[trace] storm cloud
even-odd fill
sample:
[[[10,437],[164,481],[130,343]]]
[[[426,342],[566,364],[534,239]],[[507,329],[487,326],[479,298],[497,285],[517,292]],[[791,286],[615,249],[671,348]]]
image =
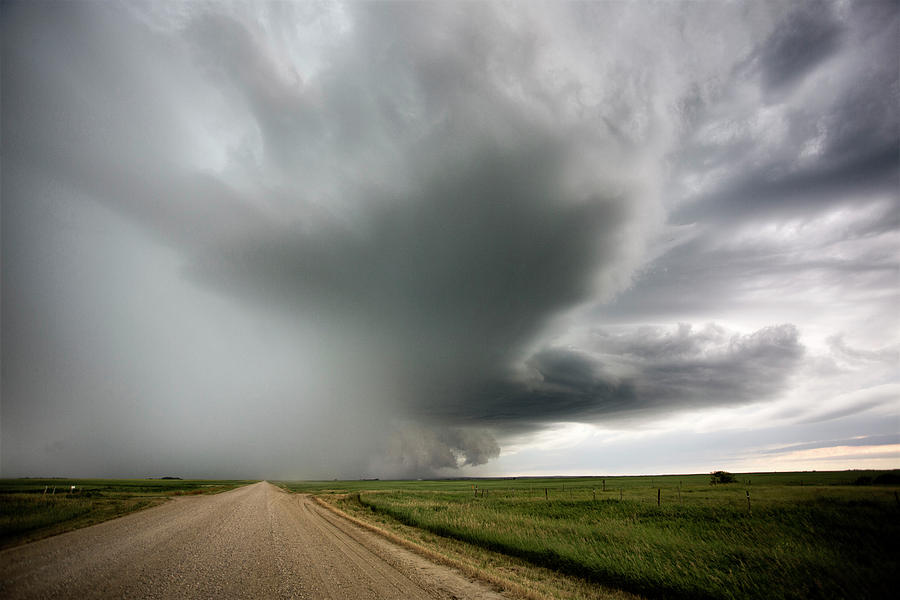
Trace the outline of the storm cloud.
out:
[[[688,2],[648,10],[640,5],[358,4],[9,4],[3,6],[3,471],[15,473],[44,469],[129,474],[136,470],[260,476],[444,475],[498,458],[505,440],[571,422],[625,426],[690,411],[772,402],[791,392],[811,356],[804,343],[805,314],[759,301],[769,289],[809,292],[798,273],[820,286],[869,292],[864,306],[879,314],[896,294],[897,138],[896,8],[886,3],[698,7]],[[837,225],[827,215],[843,209],[854,214]],[[786,240],[783,227],[816,232]],[[728,323],[742,310],[752,325]]]
[[[460,395],[469,399],[431,408],[445,419],[492,424],[496,427],[513,429],[538,427],[546,422],[610,422],[639,418],[649,413],[659,414],[706,407],[748,404],[774,396],[783,390],[800,363],[804,353],[796,328],[790,325],[773,326],[744,336],[712,324],[694,332],[690,325],[682,324],[673,331],[646,326],[627,333],[612,334],[601,331],[592,332],[586,350],[552,347],[542,349],[526,359],[523,377],[509,379]]]

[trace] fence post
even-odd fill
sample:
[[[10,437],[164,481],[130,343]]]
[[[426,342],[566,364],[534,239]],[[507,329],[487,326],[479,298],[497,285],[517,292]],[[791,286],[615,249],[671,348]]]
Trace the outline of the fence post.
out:
[[[657,505],[660,506],[661,502],[661,489],[658,488]]]
[[[748,510],[748,514],[752,515],[751,506],[751,502],[750,497],[749,490],[746,491],[746,495]]]
[[[549,496],[548,495],[548,488],[545,487],[545,500],[548,500]]]

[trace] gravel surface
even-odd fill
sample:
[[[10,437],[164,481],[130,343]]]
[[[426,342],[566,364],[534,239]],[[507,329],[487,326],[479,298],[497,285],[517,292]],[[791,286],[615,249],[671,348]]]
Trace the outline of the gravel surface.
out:
[[[232,598],[397,599],[504,598],[486,586],[444,566],[437,565],[327,511],[306,496],[289,494],[265,481],[217,495],[180,498],[163,505],[100,524],[0,552],[0,598]]]

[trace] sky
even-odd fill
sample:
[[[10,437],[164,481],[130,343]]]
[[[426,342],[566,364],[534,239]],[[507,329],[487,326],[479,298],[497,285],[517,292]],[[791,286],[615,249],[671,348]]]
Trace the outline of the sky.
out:
[[[638,2],[518,3],[6,2],[2,4],[2,226],[0,472],[3,476],[185,477],[299,479],[545,475],[598,475],[900,467],[900,10],[895,2]]]

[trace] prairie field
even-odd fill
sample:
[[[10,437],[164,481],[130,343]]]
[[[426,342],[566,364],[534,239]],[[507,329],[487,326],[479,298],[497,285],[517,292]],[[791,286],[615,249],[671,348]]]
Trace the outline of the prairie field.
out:
[[[0,549],[103,521],[164,502],[172,496],[216,493],[234,488],[251,482],[233,480],[225,481],[165,479],[121,480],[93,479],[65,479],[61,478],[39,479],[0,479]]]
[[[709,475],[682,475],[634,477],[408,481],[291,482],[282,485],[290,490],[314,493],[362,520],[375,519],[426,532],[435,537],[471,545],[588,582],[649,597],[769,599],[794,598],[888,598],[900,583],[896,567],[900,562],[900,503],[896,472],[845,471],[841,472],[771,473],[737,474],[735,483],[711,484]]]

